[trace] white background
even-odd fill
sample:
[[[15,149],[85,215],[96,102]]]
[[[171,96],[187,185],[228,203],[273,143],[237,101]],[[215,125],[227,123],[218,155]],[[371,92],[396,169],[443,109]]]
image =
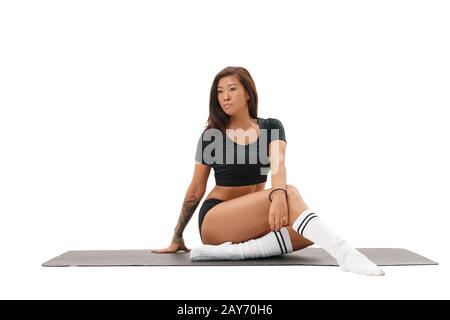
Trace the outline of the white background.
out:
[[[450,71],[450,5],[445,1],[89,1],[3,1],[0,5],[0,298],[51,299],[347,299],[449,298],[448,246],[450,159],[449,143]],[[169,244],[194,167],[195,145],[208,116],[209,91],[214,75],[226,66],[244,66],[254,76],[259,96],[259,117],[274,117],[283,121],[288,141],[286,166],[288,183],[296,185],[307,202],[333,229],[357,247],[396,247],[411,250],[439,262],[439,266],[385,267],[386,277],[371,278],[345,273],[334,267],[180,267],[43,268],[40,264],[68,250],[161,248]],[[189,248],[200,244],[197,227],[198,208],[184,235]],[[207,191],[215,185],[212,173]]]

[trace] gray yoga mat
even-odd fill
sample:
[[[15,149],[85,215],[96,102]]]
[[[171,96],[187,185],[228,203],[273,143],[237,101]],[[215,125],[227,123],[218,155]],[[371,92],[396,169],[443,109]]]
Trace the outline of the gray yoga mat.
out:
[[[336,260],[329,255],[322,248],[306,248],[287,255],[283,255],[262,259],[258,259],[234,261],[211,261],[191,262],[189,259],[189,254],[182,252],[171,254],[161,254],[151,253],[150,250],[112,250],[90,251],[69,251],[42,264],[42,266],[49,267],[86,266],[242,266],[297,265],[320,266],[337,266]],[[358,250],[364,254],[375,263],[381,266],[429,265],[436,265],[437,263],[433,261],[408,250],[396,248],[362,248]]]

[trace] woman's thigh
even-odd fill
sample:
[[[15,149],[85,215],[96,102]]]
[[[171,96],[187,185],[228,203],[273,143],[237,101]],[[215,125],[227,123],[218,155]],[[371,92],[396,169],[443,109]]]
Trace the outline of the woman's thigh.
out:
[[[254,192],[231,200],[220,203],[209,210],[204,219],[201,229],[203,242],[207,244],[219,244],[228,241],[236,243],[246,241],[253,238],[256,238],[270,232],[270,227],[268,223],[268,215],[271,203],[268,198],[271,189]]]
[[[268,196],[272,189],[266,189],[249,194],[227,201],[220,203],[209,210],[204,219],[201,229],[202,239],[205,244],[220,244],[227,241],[237,243],[260,237],[270,232],[268,217],[271,203]],[[298,216],[307,206],[294,186],[288,185],[287,189],[288,195],[288,206],[289,216]],[[292,230],[289,230],[294,249],[299,250],[313,243],[308,241]]]

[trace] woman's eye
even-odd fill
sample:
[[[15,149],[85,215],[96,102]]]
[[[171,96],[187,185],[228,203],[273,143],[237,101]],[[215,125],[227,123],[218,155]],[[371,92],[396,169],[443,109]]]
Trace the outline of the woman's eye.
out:
[[[237,89],[235,88],[230,88],[230,91],[234,91]],[[218,94],[223,93],[222,91],[217,91]]]

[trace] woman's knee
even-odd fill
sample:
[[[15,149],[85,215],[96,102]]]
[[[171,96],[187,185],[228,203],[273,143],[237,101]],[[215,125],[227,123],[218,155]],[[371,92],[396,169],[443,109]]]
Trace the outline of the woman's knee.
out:
[[[288,197],[295,197],[300,196],[300,194],[298,190],[294,185],[288,184],[286,186],[286,190]]]
[[[300,194],[300,193],[296,187],[292,185],[287,185],[287,193],[288,197],[287,200],[288,206],[289,222],[291,226],[298,217],[304,210],[308,209],[307,205]]]

